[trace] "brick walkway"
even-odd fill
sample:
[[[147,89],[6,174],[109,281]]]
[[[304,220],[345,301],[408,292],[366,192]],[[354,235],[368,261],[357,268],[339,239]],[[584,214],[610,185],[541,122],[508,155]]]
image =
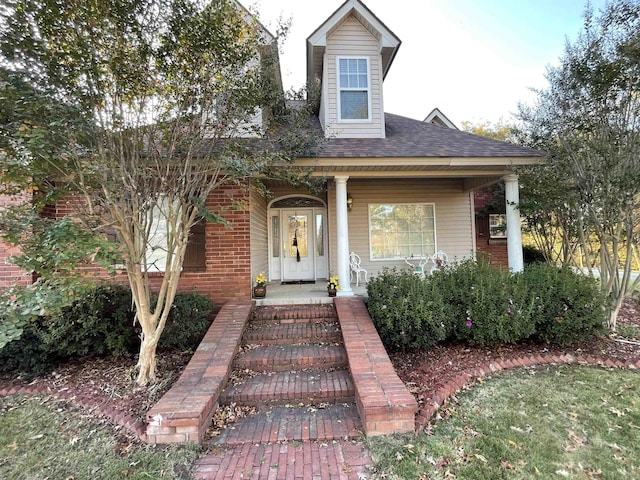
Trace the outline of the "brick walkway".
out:
[[[368,478],[368,466],[371,461],[360,442],[334,441],[329,443],[315,442],[289,442],[262,444],[248,444],[227,448],[219,447],[200,459],[194,472],[195,478],[200,480],[245,479],[288,480],[362,480]]]
[[[262,306],[253,311],[244,333],[241,347],[233,362],[234,369],[229,383],[220,396],[220,405],[256,407],[258,411],[240,419],[211,440],[210,451],[199,460],[194,473],[196,479],[236,479],[245,478],[294,480],[349,479],[360,480],[368,477],[369,458],[361,442],[356,441],[362,436],[363,429],[355,399],[355,388],[349,369],[349,363],[334,305]]]

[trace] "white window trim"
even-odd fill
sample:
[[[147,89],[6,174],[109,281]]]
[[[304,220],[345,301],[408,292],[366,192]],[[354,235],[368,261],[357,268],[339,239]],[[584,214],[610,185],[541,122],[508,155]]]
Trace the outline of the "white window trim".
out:
[[[373,262],[384,262],[404,260],[404,257],[382,258],[374,258],[372,236],[370,209],[371,205],[395,205],[393,206],[409,205],[413,206],[420,205],[430,206],[433,210],[433,222],[434,244],[434,253],[438,251],[437,221],[436,214],[436,205],[432,202],[404,202],[400,203],[388,202],[382,202],[380,203],[372,203],[367,205],[368,226],[369,236],[370,260]]]
[[[370,58],[366,56],[336,56],[336,81],[337,103],[337,117],[339,123],[372,123],[372,98],[371,77]],[[342,88],[340,84],[340,68],[339,61],[345,59],[365,60],[367,67],[367,89],[359,88]],[[341,92],[344,91],[361,91],[366,90],[367,94],[368,119],[343,119],[341,115]]]
[[[506,222],[506,214],[489,214],[488,220],[489,224],[489,235],[490,239],[506,239],[508,235],[508,232]],[[505,225],[505,230],[499,233],[501,234],[498,235],[494,235],[492,231],[491,218],[494,215],[499,216],[503,216]]]

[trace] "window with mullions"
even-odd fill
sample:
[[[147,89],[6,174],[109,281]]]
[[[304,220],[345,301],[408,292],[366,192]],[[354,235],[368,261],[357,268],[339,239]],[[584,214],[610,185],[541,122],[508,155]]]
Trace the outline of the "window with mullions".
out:
[[[149,240],[147,248],[146,257],[147,268],[149,272],[163,272],[167,269],[168,239],[168,215],[179,215],[179,212],[169,213],[169,205],[165,198],[159,206],[153,209],[151,227],[149,231]],[[189,234],[182,267],[182,271],[201,271],[206,269],[206,250],[205,239],[206,221],[202,218],[192,226]]]
[[[168,206],[165,199],[159,208],[157,207],[152,210],[149,234],[149,240],[146,251],[146,264],[149,272],[164,272],[166,267],[167,255],[167,220],[166,213]],[[206,271],[206,223],[205,219],[199,219],[190,229],[182,267],[182,271]],[[106,233],[107,240],[118,245],[120,242],[115,228],[109,228]],[[118,269],[125,269],[124,260],[116,262],[114,267]]]
[[[435,219],[435,211],[434,204],[422,203],[418,204],[369,204],[369,219],[371,258],[375,260],[397,260],[415,256],[433,255],[436,250]]]
[[[498,239],[501,238],[506,238],[507,236],[506,214],[489,214],[489,222],[490,238]]]
[[[339,104],[339,119],[343,121],[365,121],[370,120],[370,96],[369,63],[368,58],[364,57],[358,58],[337,58],[338,76]]]

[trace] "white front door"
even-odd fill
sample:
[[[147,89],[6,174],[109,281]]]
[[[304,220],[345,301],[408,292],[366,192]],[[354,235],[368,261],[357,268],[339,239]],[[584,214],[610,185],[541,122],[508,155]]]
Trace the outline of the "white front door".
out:
[[[308,198],[288,197],[274,202],[269,211],[269,279],[284,281],[313,281],[319,278],[328,278],[328,265],[326,223],[326,206],[318,200]]]
[[[311,280],[315,280],[315,254],[313,228],[313,209],[306,209],[304,210],[282,210],[280,217],[282,221],[283,261],[283,272],[282,281]]]

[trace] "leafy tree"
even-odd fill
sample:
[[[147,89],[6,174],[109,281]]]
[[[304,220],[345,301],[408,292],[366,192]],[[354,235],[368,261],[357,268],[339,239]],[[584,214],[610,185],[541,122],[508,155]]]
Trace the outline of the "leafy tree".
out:
[[[611,310],[609,325],[615,329],[617,313],[624,297],[632,286],[629,281],[633,257],[637,254],[638,230],[640,219],[640,3],[632,0],[616,0],[606,5],[597,17],[589,8],[585,14],[584,30],[573,44],[568,43],[558,66],[549,68],[547,74],[549,87],[539,92],[535,106],[521,108],[520,116],[523,124],[522,134],[529,145],[544,149],[551,154],[550,163],[532,170],[529,176],[521,176],[526,187],[537,194],[530,208],[530,216],[538,217],[543,222],[552,218],[560,224],[568,245],[573,242],[579,244],[588,267],[599,267],[602,291],[609,297]],[[566,263],[573,255],[568,251],[563,258]]]
[[[514,140],[514,126],[505,123],[502,119],[494,123],[484,120],[478,122],[466,121],[462,121],[462,130],[473,134],[496,140],[515,143]]]
[[[277,177],[300,183],[305,175],[292,167],[277,168],[299,155],[311,155],[316,141],[302,130],[308,117],[304,109],[287,110],[279,83],[276,44],[253,17],[233,0],[213,0],[205,4],[188,0],[17,0],[2,11],[0,48],[15,88],[5,104],[11,106],[3,156],[3,173],[21,188],[27,183],[39,192],[31,210],[40,213],[42,205],[63,194],[78,200],[76,220],[84,232],[104,234],[110,230],[116,233],[142,333],[137,382],[142,385],[155,380],[155,350],[175,296],[191,227],[203,218],[211,222],[226,223],[219,213],[205,209],[205,200],[216,189],[227,184],[248,185],[250,180]],[[149,270],[164,271],[159,291],[151,293]],[[162,243],[154,240],[154,233],[161,222],[166,230]],[[31,89],[37,101],[29,102],[24,94]],[[260,114],[265,121],[262,126],[253,121]],[[107,245],[95,247],[100,253],[110,250]],[[150,246],[164,253],[154,258]],[[48,112],[67,112],[59,117]]]

